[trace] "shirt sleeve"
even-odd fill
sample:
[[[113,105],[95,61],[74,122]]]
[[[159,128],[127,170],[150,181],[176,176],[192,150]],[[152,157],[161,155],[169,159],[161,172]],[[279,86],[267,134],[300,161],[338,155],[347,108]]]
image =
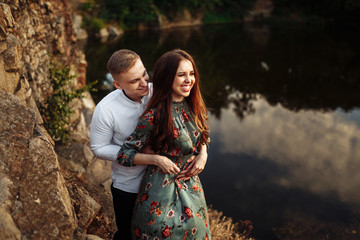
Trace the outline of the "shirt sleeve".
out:
[[[93,115],[91,124],[90,133],[90,145],[91,149],[95,156],[95,157],[106,160],[112,160],[112,161],[116,160],[118,151],[120,150],[121,146],[114,144],[112,140],[114,132],[114,127],[113,118],[100,108],[96,108]]]
[[[117,159],[118,163],[124,166],[131,167],[136,165],[133,163],[133,159],[136,153],[137,153],[145,146],[149,144],[151,134],[154,128],[153,122],[154,110],[150,110],[149,112],[145,114],[142,118],[139,119],[137,126],[133,133],[129,136],[123,144],[118,154]]]

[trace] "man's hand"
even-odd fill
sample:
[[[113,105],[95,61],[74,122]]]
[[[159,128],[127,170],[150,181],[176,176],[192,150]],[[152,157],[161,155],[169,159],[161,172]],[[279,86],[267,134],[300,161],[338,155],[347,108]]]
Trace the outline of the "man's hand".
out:
[[[180,173],[177,177],[178,180],[182,180],[186,181],[187,180],[191,177],[195,176],[201,173],[205,167],[205,165],[207,161],[207,152],[205,151],[201,151],[197,156],[193,156],[187,160],[187,162],[191,162],[189,166],[184,170],[180,172]]]
[[[142,153],[147,154],[153,154],[154,160],[154,164],[160,168],[163,172],[169,174],[173,174],[171,173],[177,174],[180,170],[171,160],[166,157],[159,155],[155,154],[155,153],[151,148],[149,145],[142,149]]]
[[[171,160],[164,156],[158,155],[154,154],[156,155],[153,155],[154,159],[154,165],[158,166],[164,173],[169,174],[176,174],[180,172],[180,170],[176,165],[176,164],[171,161]]]

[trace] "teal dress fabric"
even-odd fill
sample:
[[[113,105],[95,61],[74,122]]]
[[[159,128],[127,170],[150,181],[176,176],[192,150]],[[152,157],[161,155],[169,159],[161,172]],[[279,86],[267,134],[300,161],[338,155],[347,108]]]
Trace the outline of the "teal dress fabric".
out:
[[[164,174],[159,167],[153,165],[149,165],[144,175],[139,191],[135,205],[132,223],[132,239],[147,239],[151,240],[164,239],[180,240],[187,239],[191,240],[194,239],[200,240],[211,239],[207,208],[203,189],[199,177],[195,176],[186,181],[178,181],[175,174]],[[186,101],[178,103],[174,102],[172,108],[172,114],[174,126],[175,148],[170,152],[162,152],[161,154],[169,158],[182,170],[188,166],[187,160],[193,155],[200,141],[200,134],[190,114]],[[132,161],[134,155],[149,143],[151,133],[154,129],[153,121],[154,109],[152,109],[139,120],[137,127],[134,132],[124,143],[119,153],[118,160],[119,163],[126,166],[133,166]]]

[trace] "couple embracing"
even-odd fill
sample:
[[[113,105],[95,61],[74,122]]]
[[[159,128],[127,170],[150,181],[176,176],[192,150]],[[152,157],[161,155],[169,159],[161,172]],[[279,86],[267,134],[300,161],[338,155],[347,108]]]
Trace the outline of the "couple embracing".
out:
[[[114,53],[109,60],[107,66],[114,80],[113,84],[117,89],[102,99],[96,107],[91,124],[90,139],[91,148],[96,157],[112,161],[112,183],[111,188],[117,227],[118,231],[114,234],[114,239],[176,239],[211,239],[206,202],[202,186],[198,174],[203,170],[207,160],[207,145],[209,141],[209,128],[207,122],[207,111],[200,90],[199,77],[194,60],[187,52],[177,49],[167,52],[160,57],[155,64],[151,84],[146,70],[140,58],[135,52],[124,49]]]

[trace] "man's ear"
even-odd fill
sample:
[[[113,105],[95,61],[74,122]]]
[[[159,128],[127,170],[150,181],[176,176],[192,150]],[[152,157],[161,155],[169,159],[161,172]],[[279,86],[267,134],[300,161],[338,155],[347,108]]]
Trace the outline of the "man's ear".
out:
[[[122,88],[118,82],[114,80],[113,83],[113,84],[115,87],[116,88],[121,90]]]

